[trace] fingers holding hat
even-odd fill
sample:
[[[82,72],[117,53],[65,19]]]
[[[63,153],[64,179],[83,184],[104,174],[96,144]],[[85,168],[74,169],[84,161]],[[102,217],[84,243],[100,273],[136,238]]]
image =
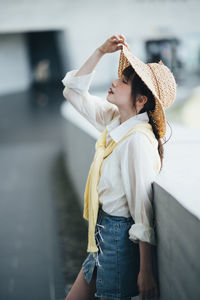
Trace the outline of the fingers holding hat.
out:
[[[119,42],[125,45],[128,49],[130,52],[130,48],[127,42],[126,41],[126,37],[122,34],[117,34],[119,35],[114,35],[110,38],[117,43],[119,43]],[[123,49],[122,45],[119,45],[118,47],[119,49]]]
[[[110,53],[117,51],[123,48],[124,40],[118,36],[116,35],[112,35],[114,36],[109,37],[103,44],[98,47],[98,48],[103,54]]]
[[[117,35],[120,37],[123,42],[123,43],[128,49],[130,52],[130,48],[127,42],[126,41],[126,37],[122,34]]]

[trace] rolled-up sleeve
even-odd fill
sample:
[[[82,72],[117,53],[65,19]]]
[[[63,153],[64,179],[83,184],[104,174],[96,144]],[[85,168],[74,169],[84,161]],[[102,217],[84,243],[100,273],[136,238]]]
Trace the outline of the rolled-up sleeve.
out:
[[[89,88],[95,73],[95,70],[89,74],[78,76],[74,76],[78,70],[72,70],[66,74],[62,81],[62,82],[65,87],[63,91],[64,96],[82,116],[88,120],[96,129],[102,132],[105,128],[119,112],[117,106],[113,104],[102,98],[95,95],[91,95],[88,91]]]
[[[152,199],[153,193],[152,188],[152,184],[154,180],[153,159],[153,151],[152,147],[150,143],[145,136],[141,133],[136,132],[129,138],[121,156],[121,171],[123,184],[128,203],[129,209],[132,217],[135,223],[131,227],[129,230],[129,239],[138,244],[140,240],[146,242],[156,246],[155,231],[154,233],[153,218]]]

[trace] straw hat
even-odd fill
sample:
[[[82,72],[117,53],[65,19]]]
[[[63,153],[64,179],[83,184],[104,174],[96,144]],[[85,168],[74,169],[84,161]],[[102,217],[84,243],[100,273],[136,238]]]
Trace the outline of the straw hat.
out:
[[[118,75],[120,79],[122,75],[122,71],[128,66],[131,65],[135,71],[146,85],[151,91],[155,98],[155,110],[151,114],[158,130],[161,139],[164,137],[166,132],[166,118],[164,110],[168,108],[175,100],[176,96],[176,89],[177,85],[174,77],[172,73],[168,67],[164,65],[161,60],[159,63],[145,63],[143,62],[130,52],[126,46],[122,45],[122,48],[120,54],[118,70]]]

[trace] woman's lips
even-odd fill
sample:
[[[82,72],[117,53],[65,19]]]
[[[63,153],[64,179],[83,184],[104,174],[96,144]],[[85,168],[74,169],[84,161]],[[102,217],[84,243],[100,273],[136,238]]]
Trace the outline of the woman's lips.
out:
[[[113,92],[111,88],[110,89],[108,92],[109,94],[113,94]]]

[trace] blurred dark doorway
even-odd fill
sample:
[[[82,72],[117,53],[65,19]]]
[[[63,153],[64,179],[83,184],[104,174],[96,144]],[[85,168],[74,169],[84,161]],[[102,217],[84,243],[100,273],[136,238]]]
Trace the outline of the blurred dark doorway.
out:
[[[161,59],[165,65],[167,65],[174,74],[177,80],[179,77],[179,72],[180,74],[182,67],[183,69],[183,62],[179,59],[178,52],[178,48],[180,45],[180,41],[176,38],[165,38],[167,39],[162,38],[164,39],[151,40],[147,40],[145,43],[145,48],[146,52],[147,62],[154,62],[158,63]]]
[[[62,90],[62,85],[61,81],[63,72],[62,65],[57,36],[59,33],[59,31],[42,31],[38,32],[30,32],[26,34],[27,44],[30,63],[30,68],[32,71],[32,84],[31,88],[32,92],[31,103],[33,107],[41,106],[45,106],[55,104],[59,104],[56,102],[60,102],[60,97],[57,97]]]

